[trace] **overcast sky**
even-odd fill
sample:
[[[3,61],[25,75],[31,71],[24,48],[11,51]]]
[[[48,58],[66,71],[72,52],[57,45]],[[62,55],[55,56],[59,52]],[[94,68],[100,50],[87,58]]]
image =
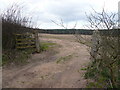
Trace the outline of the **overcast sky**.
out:
[[[58,23],[60,22],[60,19],[62,19],[65,24],[68,24],[68,28],[72,28],[77,21],[77,27],[75,28],[84,28],[84,24],[85,25],[87,24],[87,20],[86,17],[85,12],[88,14],[93,11],[92,8],[99,12],[101,11],[104,6],[107,12],[117,12],[118,10],[118,1],[120,0],[0,0],[0,8],[2,13],[7,7],[8,7],[14,3],[19,3],[23,5],[24,7],[23,9],[24,15],[29,16],[27,17],[31,16],[33,17],[34,25],[40,28],[44,29],[63,28],[61,27],[56,25],[50,20],[53,20]]]

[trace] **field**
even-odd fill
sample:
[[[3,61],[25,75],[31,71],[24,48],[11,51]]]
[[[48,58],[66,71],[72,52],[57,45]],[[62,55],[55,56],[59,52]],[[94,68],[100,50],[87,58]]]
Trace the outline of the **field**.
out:
[[[12,65],[5,67],[3,67],[3,88],[85,88],[87,83],[87,79],[84,79],[84,75],[85,71],[83,70],[89,63],[89,58],[90,56],[88,50],[87,52],[87,47],[81,44],[76,41],[75,36],[71,35],[67,35],[61,34],[63,35],[47,34],[39,34],[39,38],[40,42],[51,44],[51,47],[45,51],[39,54],[32,54],[31,58],[27,61],[29,61],[29,63],[23,66]]]

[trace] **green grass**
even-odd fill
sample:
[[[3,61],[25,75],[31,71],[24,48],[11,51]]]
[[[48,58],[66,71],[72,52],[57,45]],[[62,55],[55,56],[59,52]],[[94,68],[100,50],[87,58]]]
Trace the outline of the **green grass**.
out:
[[[56,43],[44,42],[43,41],[40,45],[40,51],[44,51],[49,50],[47,49],[54,47],[52,46],[56,45]]]
[[[98,70],[96,66],[97,66],[95,62],[92,62],[91,65],[90,65],[86,68],[86,72],[84,76],[86,80],[87,79],[91,79],[95,81],[93,82],[88,82],[87,88],[112,88],[114,87],[110,85],[110,81],[109,81],[111,77],[110,74],[109,69],[104,67],[103,68]]]
[[[86,68],[81,68],[81,70],[86,71],[88,69]]]
[[[73,55],[67,55],[69,56],[61,57],[56,61],[57,65],[58,63],[62,63],[71,59]]]
[[[107,84],[106,81],[110,82],[108,81],[110,80],[108,80],[104,77],[103,76],[99,76],[99,78],[97,78],[97,80],[93,82],[89,82],[87,86],[87,88],[112,88],[112,86]]]
[[[99,88],[103,88],[102,85],[101,85],[97,82],[90,82],[87,86],[87,88],[97,88],[95,87]]]

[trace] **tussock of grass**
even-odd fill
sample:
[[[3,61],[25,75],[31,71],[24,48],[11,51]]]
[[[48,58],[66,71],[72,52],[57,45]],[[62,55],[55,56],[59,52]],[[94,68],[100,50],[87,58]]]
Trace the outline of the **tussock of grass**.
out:
[[[49,49],[50,48],[52,48],[55,44],[56,46],[56,43],[44,42],[43,41],[40,45],[40,49],[41,51],[45,51]]]
[[[72,57],[72,55],[70,55],[63,57],[59,58],[56,62],[57,64],[60,63],[70,60]]]
[[[88,69],[86,68],[81,68],[81,70],[86,71]]]

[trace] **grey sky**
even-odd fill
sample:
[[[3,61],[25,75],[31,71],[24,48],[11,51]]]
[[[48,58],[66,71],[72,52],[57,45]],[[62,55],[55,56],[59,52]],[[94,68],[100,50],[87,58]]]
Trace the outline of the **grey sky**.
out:
[[[99,12],[101,11],[104,6],[107,12],[117,12],[118,6],[118,1],[120,0],[0,0],[0,7],[2,12],[6,7],[7,7],[11,5],[16,2],[19,3],[23,3],[24,7],[24,15],[31,16],[33,17],[34,24],[35,26],[39,26],[39,28],[62,28],[54,24],[51,20],[55,20],[54,21],[59,23],[59,20],[62,19],[63,19],[64,23],[68,24],[68,28],[72,28],[77,21],[77,27],[75,28],[83,28],[83,24],[84,26],[87,22],[85,12],[88,14],[91,12],[92,12],[92,8]]]

